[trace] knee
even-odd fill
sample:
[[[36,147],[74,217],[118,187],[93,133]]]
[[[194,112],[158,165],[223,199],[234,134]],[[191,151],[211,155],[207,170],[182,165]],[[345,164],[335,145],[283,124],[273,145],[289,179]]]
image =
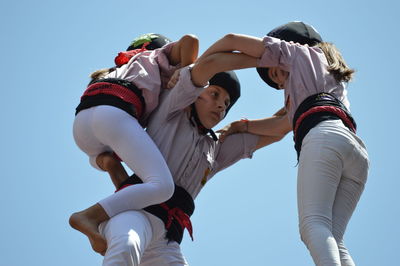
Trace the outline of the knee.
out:
[[[327,234],[329,235],[333,234],[331,232],[332,228],[330,219],[327,218],[323,216],[311,216],[303,218],[299,225],[299,230],[301,239],[306,245],[308,244],[320,236],[323,236]]]
[[[161,202],[164,202],[168,200],[172,197],[173,194],[175,189],[175,185],[173,181],[171,182],[165,182],[158,191],[158,195],[160,198]]]

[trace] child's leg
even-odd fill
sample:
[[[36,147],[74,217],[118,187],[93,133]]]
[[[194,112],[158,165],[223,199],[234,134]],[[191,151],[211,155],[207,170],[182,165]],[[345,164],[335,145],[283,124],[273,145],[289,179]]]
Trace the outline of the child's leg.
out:
[[[109,216],[111,217],[120,212],[132,209],[139,209],[166,201],[172,196],[174,189],[174,183],[168,167],[162,155],[154,143],[148,135],[134,118],[125,112],[117,108],[109,106],[99,106],[93,117],[93,128],[96,137],[99,141],[108,145],[126,164],[130,168],[142,179],[143,183],[127,187],[99,202]]]
[[[72,214],[69,220],[70,225],[75,229],[81,232],[87,236],[94,251],[102,254],[106,251],[107,245],[106,241],[102,235],[98,232],[98,225],[103,221],[109,219],[103,208],[98,203],[82,211]],[[106,151],[110,151],[110,148],[106,146],[97,140],[94,135],[93,129],[91,126],[93,113],[95,112],[95,108],[89,108],[78,113],[78,114],[75,118],[73,126],[73,133],[75,141],[79,148],[87,154],[89,155],[91,165],[100,170],[102,170],[94,163],[97,155]]]
[[[303,144],[299,160],[298,173],[298,201],[299,223],[301,239],[306,245],[316,265],[337,266],[341,266],[338,246],[332,232],[332,210],[338,185],[340,181],[342,168],[342,163],[340,158],[323,134],[312,134],[310,131],[303,141]]]
[[[75,212],[77,213],[72,214],[69,220],[70,225],[75,229],[81,232],[87,236],[94,251],[104,255],[107,248],[107,243],[103,236],[99,233],[98,226],[102,221],[109,219],[108,215],[105,212],[103,208],[99,204],[95,204],[87,209],[80,212]]]
[[[353,266],[355,265],[350,254],[344,244],[343,237],[348,223],[352,215],[359,200],[364,187],[364,185],[356,182],[355,181],[344,176],[342,176],[337,192],[336,197],[333,208],[333,213],[332,228],[333,234],[337,242],[342,266]]]
[[[70,221],[71,226],[76,229],[87,235],[92,245],[95,250],[100,250],[99,246],[103,247],[105,241],[98,232],[98,225],[109,218],[122,211],[133,209],[139,209],[166,201],[172,196],[174,189],[174,182],[167,166],[160,152],[147,134],[135,119],[120,109],[110,106],[99,106],[80,112],[74,124],[74,136],[79,147],[89,155],[95,163],[95,158],[104,151],[111,150],[115,151],[126,164],[142,179],[144,183],[128,187],[116,193],[85,210],[81,212],[75,213],[71,216]],[[97,212],[97,216],[92,214]]]
[[[367,153],[363,143],[359,138],[350,132],[343,126],[341,129],[343,134],[348,136],[348,145],[352,151],[347,153],[344,162],[343,173],[337,192],[333,208],[333,233],[338,245],[342,266],[354,266],[355,264],[347,249],[344,244],[343,237],[348,223],[358,203],[365,186],[367,178],[369,166],[368,154]]]
[[[103,265],[104,266],[125,265],[136,266],[140,264],[142,255],[152,241],[153,233],[152,225],[143,211],[126,211],[115,216],[100,225],[100,231],[107,241],[108,245],[108,249],[104,256]]]
[[[298,193],[299,213],[301,236],[310,251],[316,265],[355,265],[343,243],[343,236],[347,225],[362,193],[367,176],[369,162],[365,149],[348,130],[340,121],[329,121],[322,123],[310,131],[304,139],[299,163],[298,182]]]
[[[162,155],[154,143],[135,118],[131,116],[124,111],[112,106],[97,106],[88,110],[87,118],[82,120],[76,128],[74,127],[74,134],[80,147],[91,157],[95,158],[104,151],[111,150],[115,152],[126,164],[132,171],[142,179],[143,183],[131,186],[124,189],[99,202],[105,210],[109,217],[111,217],[120,212],[132,209],[139,209],[166,201],[172,196],[174,189],[174,183],[168,167]]]
[[[96,163],[102,170],[107,171],[116,189],[120,188],[121,183],[126,180],[129,176],[120,162],[114,157],[112,153],[108,152],[107,152],[100,154],[96,159]]]

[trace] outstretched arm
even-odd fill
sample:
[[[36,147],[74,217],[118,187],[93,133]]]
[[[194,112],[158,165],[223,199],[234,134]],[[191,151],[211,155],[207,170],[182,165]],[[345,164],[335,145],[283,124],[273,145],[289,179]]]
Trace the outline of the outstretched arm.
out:
[[[247,131],[250,133],[259,135],[278,136],[283,136],[292,130],[292,127],[289,120],[286,112],[284,108],[282,108],[271,117],[260,119],[252,120],[247,122]]]
[[[289,132],[293,129],[292,128],[288,119],[286,111],[282,108],[271,117],[261,119],[253,120],[242,120],[233,122],[217,132],[221,133],[219,140],[223,142],[227,136],[235,133],[246,132],[260,136],[259,140],[256,147],[258,149],[280,140]]]
[[[237,34],[227,34],[222,38],[217,41],[206,50],[199,58],[199,60],[203,59],[212,54],[222,52],[228,52],[237,51],[244,54],[257,58],[261,57],[265,49],[264,45],[261,38],[251,36],[247,35]]]
[[[195,62],[191,72],[191,78],[194,85],[201,87],[207,85],[208,81],[216,74],[220,72],[247,68],[256,67],[257,65],[257,58],[245,54],[239,53],[227,52],[229,53],[218,53],[212,54],[199,60]]]
[[[195,63],[191,73],[193,83],[197,86],[205,86],[210,78],[219,72],[255,67],[257,66],[257,60],[261,57],[265,50],[262,39],[256,37],[236,34],[227,34],[208,48]]]

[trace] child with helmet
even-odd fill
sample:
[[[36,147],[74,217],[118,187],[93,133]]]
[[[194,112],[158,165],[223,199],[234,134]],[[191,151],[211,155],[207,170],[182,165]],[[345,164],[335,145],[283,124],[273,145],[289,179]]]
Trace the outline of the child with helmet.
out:
[[[202,56],[222,51],[239,50],[258,58],[257,71],[262,79],[270,86],[279,90],[284,90],[284,103],[288,118],[283,128],[293,129],[295,146],[298,159],[297,194],[300,236],[309,250],[316,265],[355,265],[353,260],[344,244],[343,235],[360,198],[367,180],[369,165],[367,150],[363,142],[356,134],[356,123],[350,112],[346,86],[355,71],[349,68],[337,48],[331,43],[324,42],[313,26],[298,21],[285,24],[274,29],[262,39],[246,35],[230,34],[225,36],[208,49]],[[282,128],[274,126],[270,118],[250,121],[236,121],[222,130],[222,139],[232,133],[246,131],[251,133],[268,132],[272,135],[278,134]]]
[[[119,53],[115,60],[116,67],[97,71],[92,74],[92,79],[82,96],[80,103],[77,108],[73,128],[74,139],[79,148],[88,155],[91,165],[100,170],[105,170],[100,167],[105,154],[112,153],[123,161],[132,171],[141,176],[143,183],[139,185],[130,187],[101,200],[96,204],[82,211],[73,214],[70,218],[71,226],[87,235],[94,250],[104,250],[106,244],[103,238],[98,233],[98,224],[123,211],[130,209],[139,209],[168,200],[174,192],[174,185],[170,171],[157,147],[143,129],[149,116],[158,105],[161,88],[165,88],[176,70],[192,63],[197,58],[198,48],[198,39],[192,35],[185,35],[179,41],[173,42],[161,34],[143,34],[135,39],[125,52]]]
[[[288,131],[284,132],[282,127],[282,135],[270,136],[261,132],[257,134],[242,133],[226,136],[223,142],[218,141],[217,137],[212,130],[224,117],[240,96],[240,84],[236,74],[229,69],[237,69],[255,66],[258,59],[244,54],[232,53],[216,53],[203,58],[192,65],[181,69],[176,85],[171,90],[165,90],[161,96],[160,103],[148,121],[147,131],[163,155],[172,174],[175,185],[175,191],[173,195],[168,201],[147,207],[142,210],[131,210],[120,213],[101,224],[99,228],[101,234],[105,237],[108,246],[103,261],[103,266],[116,265],[139,265],[143,266],[158,265],[189,265],[181,251],[180,246],[185,228],[193,239],[193,228],[190,218],[195,208],[194,200],[205,186],[217,173],[243,159],[252,157],[254,151],[280,140]],[[129,178],[125,172],[121,172],[116,179],[121,180],[123,175],[126,179],[116,187],[122,190],[141,183],[140,176],[134,175]],[[270,118],[276,127],[284,126],[287,119],[285,112],[281,112]],[[109,160],[115,160],[112,156],[107,155]],[[112,171],[111,176],[117,173]]]

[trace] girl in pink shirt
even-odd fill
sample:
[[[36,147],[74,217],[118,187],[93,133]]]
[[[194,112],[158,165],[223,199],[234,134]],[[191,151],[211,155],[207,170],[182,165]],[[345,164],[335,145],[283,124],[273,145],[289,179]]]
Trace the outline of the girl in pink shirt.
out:
[[[273,88],[284,91],[284,102],[288,117],[286,128],[293,129],[296,150],[298,154],[298,202],[299,228],[302,240],[307,246],[316,265],[355,265],[343,241],[344,232],[363,191],[368,176],[369,160],[365,145],[355,133],[357,125],[350,113],[345,87],[352,77],[354,71],[348,67],[340,53],[333,44],[323,42],[321,36],[313,27],[302,22],[291,22],[274,29],[262,39],[250,36],[230,34],[218,41],[205,52],[204,56],[217,52],[238,50],[259,58],[257,71],[263,80]],[[250,121],[237,121],[222,130],[223,136],[244,130],[256,134],[261,131],[273,135],[279,133],[281,128],[275,128],[268,118]]]
[[[143,183],[137,186],[133,186],[112,195],[83,211],[75,213],[70,217],[70,223],[72,227],[87,235],[92,243],[93,249],[98,251],[105,250],[106,243],[98,233],[98,225],[119,213],[129,209],[139,209],[168,200],[174,192],[174,183],[170,172],[161,153],[142,127],[146,123],[146,119],[158,104],[159,93],[162,87],[167,87],[168,81],[174,74],[177,69],[193,63],[197,57],[198,49],[198,39],[191,35],[186,35],[176,42],[172,42],[163,36],[156,34],[145,34],[134,40],[126,52],[121,52],[115,59],[116,67],[97,71],[92,74],[92,80],[81,98],[81,102],[76,109],[76,115],[73,127],[74,139],[80,149],[88,155],[91,165],[100,170],[105,170],[99,167],[104,157],[100,154],[114,152],[133,171],[142,177]]]

